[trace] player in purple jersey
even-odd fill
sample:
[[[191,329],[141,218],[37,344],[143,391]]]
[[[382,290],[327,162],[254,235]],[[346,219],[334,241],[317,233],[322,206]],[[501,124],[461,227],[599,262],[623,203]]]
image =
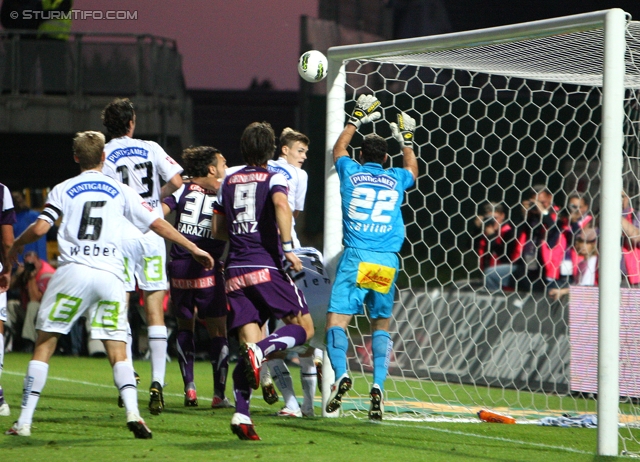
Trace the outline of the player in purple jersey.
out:
[[[227,308],[223,277],[220,260],[227,243],[212,237],[211,223],[216,194],[225,175],[226,161],[220,151],[212,147],[202,146],[185,149],[182,155],[186,178],[181,188],[163,200],[163,210],[166,216],[172,211],[176,212],[175,227],[184,236],[212,255],[216,262],[214,269],[208,271],[195,262],[189,253],[179,246],[173,245],[170,254],[171,260],[168,267],[172,305],[177,319],[177,339],[178,359],[184,384],[184,406],[198,406],[194,376],[195,345],[194,336],[196,317],[204,320],[209,336],[209,355],[213,370],[214,386],[213,408],[231,407],[229,400],[224,396],[229,357],[229,349],[226,330]]]
[[[4,349],[4,324],[7,320],[7,296],[6,291],[9,289],[11,277],[11,270],[12,266],[7,257],[8,250],[13,243],[14,239],[13,225],[16,221],[16,214],[10,191],[5,185],[0,184],[0,377],[3,369]],[[6,416],[10,415],[10,409],[8,405],[5,401],[2,388],[0,386],[0,416]]]
[[[293,252],[291,237],[292,215],[287,196],[287,182],[282,174],[269,172],[266,167],[275,150],[275,135],[270,124],[254,122],[245,129],[241,138],[241,150],[246,166],[229,169],[218,194],[213,226],[215,237],[229,238],[230,246],[225,266],[226,290],[229,305],[228,326],[230,333],[237,334],[241,345],[241,356],[233,373],[233,377],[236,411],[231,420],[231,429],[241,440],[259,440],[250,417],[249,405],[252,390],[259,387],[260,367],[264,358],[270,353],[303,344],[314,335],[313,324],[304,297],[284,270],[285,259],[296,272],[302,269],[301,261]],[[271,315],[283,320],[286,325],[263,339],[261,327]]]

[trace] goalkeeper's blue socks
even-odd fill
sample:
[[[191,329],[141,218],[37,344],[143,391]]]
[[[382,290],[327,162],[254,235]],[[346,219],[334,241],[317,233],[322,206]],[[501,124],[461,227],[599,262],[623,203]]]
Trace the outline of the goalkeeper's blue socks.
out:
[[[389,333],[383,330],[375,330],[372,335],[372,345],[374,369],[374,374],[373,378],[374,384],[378,384],[382,392],[384,390],[384,383],[386,379],[393,345]]]
[[[348,341],[346,333],[344,329],[338,326],[335,326],[328,329],[326,336],[327,336],[327,353],[335,373],[337,379],[347,372],[347,357]]]

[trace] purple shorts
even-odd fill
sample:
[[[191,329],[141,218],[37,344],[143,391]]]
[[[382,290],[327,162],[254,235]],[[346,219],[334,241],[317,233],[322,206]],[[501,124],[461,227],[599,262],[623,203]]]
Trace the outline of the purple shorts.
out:
[[[244,325],[255,322],[262,326],[271,316],[280,319],[291,314],[307,314],[309,311],[302,292],[285,273],[275,269],[252,267],[248,268],[227,268],[226,273],[226,290],[229,307],[227,326],[230,332]]]
[[[168,266],[168,272],[170,283],[170,292],[174,315],[179,319],[189,320],[194,317],[194,311],[197,306],[199,318],[219,317],[227,315],[227,302],[224,287],[224,280],[220,271],[221,266],[217,261],[213,270],[205,270],[202,265],[190,257],[189,259],[172,260]]]

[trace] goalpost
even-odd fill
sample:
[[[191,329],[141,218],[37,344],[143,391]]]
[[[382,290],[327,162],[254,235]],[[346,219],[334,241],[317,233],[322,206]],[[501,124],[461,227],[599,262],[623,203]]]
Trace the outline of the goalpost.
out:
[[[598,454],[618,455],[618,437],[628,452],[639,452],[634,387],[625,396],[633,399],[621,404],[619,383],[621,280],[621,190],[626,189],[633,204],[639,199],[640,26],[619,8],[573,16],[453,34],[330,48],[328,52],[324,257],[328,272],[333,278],[342,243],[339,183],[330,152],[359,94],[372,93],[380,99],[383,118],[360,131],[378,133],[388,139],[392,165],[402,166],[401,155],[387,125],[402,110],[416,119],[415,147],[421,174],[403,204],[407,236],[401,255],[401,270],[391,327],[394,350],[386,392],[386,418],[472,418],[477,409],[496,409],[513,415],[520,422],[569,413],[574,415],[598,412]],[[599,227],[599,295],[597,323],[597,367],[587,364],[588,374],[597,374],[597,390],[579,384],[578,360],[586,354],[576,344],[580,332],[588,332],[588,323],[573,331],[593,292],[572,292],[570,300],[552,301],[543,293],[504,290],[490,294],[482,287],[471,224],[482,202],[504,203],[516,217],[524,188],[544,183],[562,209],[568,196],[576,191],[588,200]],[[343,406],[345,413],[366,410],[371,368],[367,318],[361,316],[350,325],[349,367],[356,380]],[[640,305],[633,288],[624,303]],[[631,341],[622,353],[640,356]],[[325,372],[323,402],[332,377]],[[620,417],[627,426],[618,432]]]

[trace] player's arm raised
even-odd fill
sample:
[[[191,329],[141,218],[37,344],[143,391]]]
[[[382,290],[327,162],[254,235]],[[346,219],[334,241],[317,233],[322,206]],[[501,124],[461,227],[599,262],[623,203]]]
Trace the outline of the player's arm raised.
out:
[[[347,150],[352,138],[356,131],[361,125],[375,121],[381,117],[381,113],[374,111],[380,106],[380,102],[375,96],[362,94],[358,99],[355,107],[347,124],[334,145],[333,154],[334,163],[341,157],[350,155]]]
[[[402,149],[403,155],[403,168],[412,173],[415,180],[418,175],[418,168],[417,159],[413,148],[414,132],[416,125],[415,119],[414,119],[402,111],[397,117],[397,123],[392,122],[390,125],[393,137],[398,141]]]

